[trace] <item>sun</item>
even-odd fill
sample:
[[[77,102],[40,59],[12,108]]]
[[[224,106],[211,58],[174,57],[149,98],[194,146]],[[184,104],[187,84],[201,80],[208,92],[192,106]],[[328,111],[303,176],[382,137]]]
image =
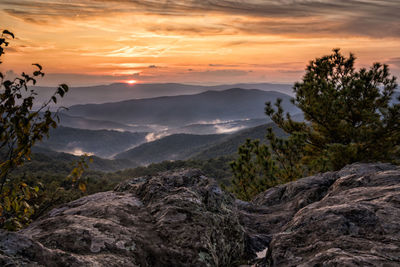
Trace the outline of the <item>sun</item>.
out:
[[[129,80],[127,81],[126,82],[126,83],[132,85],[137,83],[137,81],[135,80]]]

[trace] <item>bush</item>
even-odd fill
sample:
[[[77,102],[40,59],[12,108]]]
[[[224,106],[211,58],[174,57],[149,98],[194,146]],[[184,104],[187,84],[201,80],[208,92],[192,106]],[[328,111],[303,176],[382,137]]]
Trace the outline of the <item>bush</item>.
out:
[[[9,229],[18,229],[24,224],[28,223],[35,210],[34,200],[38,198],[39,186],[29,186],[23,182],[17,182],[10,179],[9,175],[12,170],[21,165],[25,160],[29,160],[32,148],[36,142],[41,140],[48,135],[50,128],[56,128],[58,119],[57,114],[50,111],[50,103],[56,103],[58,97],[63,97],[68,90],[68,86],[64,84],[60,85],[56,91],[47,102],[43,103],[39,109],[33,110],[34,99],[37,94],[33,89],[27,87],[31,84],[36,84],[36,78],[44,76],[41,65],[37,64],[32,64],[37,68],[31,75],[23,73],[18,77],[10,81],[0,71],[0,186],[0,227],[5,227]],[[9,40],[14,38],[14,34],[4,29],[0,38],[0,58],[4,53],[4,47],[9,46]]]

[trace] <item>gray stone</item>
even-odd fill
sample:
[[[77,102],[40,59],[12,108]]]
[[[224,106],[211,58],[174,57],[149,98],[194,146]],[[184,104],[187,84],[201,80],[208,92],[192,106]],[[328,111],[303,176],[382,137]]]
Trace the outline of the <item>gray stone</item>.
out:
[[[273,188],[261,194],[248,206],[242,206],[241,220],[250,236],[266,235],[264,239],[253,242],[253,249],[260,250],[264,248],[260,245],[264,240],[268,249],[267,256],[258,262],[258,266],[400,266],[400,171],[399,167],[387,164],[354,164],[346,167],[340,171],[327,173],[301,179],[297,181]]]
[[[339,171],[320,174],[272,188],[260,194],[251,202],[236,200],[229,194],[221,190],[213,180],[203,176],[200,171],[192,170],[164,173],[151,177],[142,177],[123,182],[114,191],[95,194],[71,202],[53,210],[26,228],[16,233],[0,231],[0,266],[235,266],[247,264],[255,266],[400,266],[400,168],[389,164],[352,164]]]
[[[40,219],[18,233],[3,233],[0,237],[0,265],[18,266],[26,264],[34,266],[235,266],[244,255],[244,233],[233,204],[234,200],[232,196],[221,191],[214,181],[202,176],[199,171],[183,171],[174,173],[165,173],[158,176],[135,179],[120,184],[114,192],[104,192],[88,196],[69,203],[57,209],[52,210],[48,215]]]

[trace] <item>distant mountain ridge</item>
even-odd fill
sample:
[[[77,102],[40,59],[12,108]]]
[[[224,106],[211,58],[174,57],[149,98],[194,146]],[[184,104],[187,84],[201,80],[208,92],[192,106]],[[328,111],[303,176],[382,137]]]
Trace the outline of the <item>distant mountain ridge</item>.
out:
[[[180,134],[175,134],[147,143],[143,144],[137,147],[116,155],[115,159],[126,159],[144,165],[155,163],[167,160],[177,160],[188,159],[203,149],[222,140],[228,136],[223,134],[211,135],[202,135]]]
[[[193,158],[198,159],[204,159],[217,158],[223,156],[235,155],[238,151],[239,146],[245,143],[246,139],[259,140],[263,143],[267,143],[266,134],[268,128],[272,128],[273,132],[279,137],[287,136],[282,129],[281,129],[274,123],[270,123],[261,125],[239,131],[228,136],[224,139],[217,143],[213,144],[193,155]]]
[[[223,84],[223,85],[208,86],[172,83],[140,83],[132,85],[125,83],[115,83],[107,85],[90,86],[82,87],[71,87],[67,95],[63,99],[59,99],[58,104],[65,106],[69,106],[79,104],[116,102],[128,99],[136,99],[151,98],[163,96],[190,95],[212,90],[218,91],[232,88],[257,89],[267,91],[275,91],[290,94],[292,93],[292,85],[286,84],[258,83]],[[49,98],[54,92],[56,87],[32,87],[40,94],[37,96],[38,104]]]
[[[40,143],[34,148],[34,152],[51,155],[63,158],[81,154],[85,152],[92,153],[96,156],[115,160],[105,161],[108,167],[101,168],[100,163],[102,159],[98,158],[99,165],[94,169],[101,169],[108,170],[111,168],[121,168],[134,167],[167,161],[185,160],[189,159],[200,160],[206,160],[224,157],[233,158],[238,151],[238,147],[244,143],[247,138],[253,139],[258,139],[263,143],[267,142],[265,136],[268,128],[271,127],[277,136],[285,136],[286,134],[278,127],[273,123],[269,123],[228,134],[211,134],[207,135],[195,134],[175,134],[163,137],[153,141],[148,140],[149,133],[136,133],[101,130],[94,131],[62,127],[52,130],[50,138]],[[63,155],[54,151],[62,152],[66,152],[71,156]]]
[[[59,113],[60,123],[59,125],[62,126],[72,128],[91,130],[110,130],[119,131],[142,132],[151,132],[155,130],[150,127],[144,126],[146,125],[140,126],[133,126],[135,125],[128,126],[128,125],[112,121],[99,120],[89,119],[83,117],[75,116],[71,116],[65,113]]]
[[[265,91],[254,89],[248,89],[234,88],[222,91],[209,91],[193,95],[167,96],[143,99],[136,99],[100,104],[75,105],[70,107],[67,114],[70,116],[77,116],[89,119],[111,121],[126,124],[156,124],[176,127],[190,124],[203,123],[208,123],[217,120],[221,121],[246,119],[265,118],[264,109],[266,101],[275,102],[277,98],[281,98],[283,107],[287,111],[293,114],[299,113],[299,110],[290,101],[291,97],[285,94],[273,91]]]
[[[76,155],[79,155],[84,153],[93,154],[100,157],[109,158],[118,153],[146,142],[146,135],[149,133],[140,133],[124,132],[104,130],[92,130],[78,129],[60,126],[60,127],[51,130],[49,138],[42,141],[37,146],[55,151],[68,153]]]
[[[267,142],[266,138],[267,128],[271,127],[276,135],[280,137],[287,136],[275,123],[269,123],[259,126],[250,128],[231,134],[207,135],[175,134],[150,142],[142,144],[136,147],[119,154],[114,157],[117,159],[126,159],[141,164],[145,164],[161,162],[167,160],[185,160],[190,158],[203,160],[225,156],[231,156],[237,153],[239,146],[243,144],[247,138],[253,139],[259,139],[263,144]]]

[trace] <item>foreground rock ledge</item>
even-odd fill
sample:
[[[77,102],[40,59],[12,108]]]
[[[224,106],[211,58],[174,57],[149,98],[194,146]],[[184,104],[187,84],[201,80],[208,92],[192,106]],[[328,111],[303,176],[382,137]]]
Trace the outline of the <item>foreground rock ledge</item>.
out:
[[[35,222],[25,229],[16,234],[3,232],[0,237],[0,266],[7,264],[27,262],[47,266],[218,266],[236,266],[244,251],[244,231],[239,223],[233,197],[222,192],[214,181],[205,177],[198,171],[189,171],[166,173],[159,176],[138,178],[120,184],[115,191],[99,193],[76,200],[50,212],[47,216]]]
[[[199,171],[189,170],[133,179],[119,185],[115,191],[99,193],[71,202],[56,209],[18,233],[0,232],[0,266],[219,266],[235,266],[249,264],[267,266],[400,266],[400,168],[387,164],[353,164],[337,172],[331,172],[301,179],[297,181],[272,188],[261,194],[251,203],[236,200],[230,195],[221,191],[214,181],[203,176]]]
[[[400,168],[389,164],[352,164],[337,172],[331,172],[301,179],[294,182],[272,188],[257,196],[253,203],[241,205],[241,221],[249,235],[255,240],[254,245],[258,250],[262,249],[261,244],[267,245],[266,257],[259,261],[259,266],[400,266]]]

